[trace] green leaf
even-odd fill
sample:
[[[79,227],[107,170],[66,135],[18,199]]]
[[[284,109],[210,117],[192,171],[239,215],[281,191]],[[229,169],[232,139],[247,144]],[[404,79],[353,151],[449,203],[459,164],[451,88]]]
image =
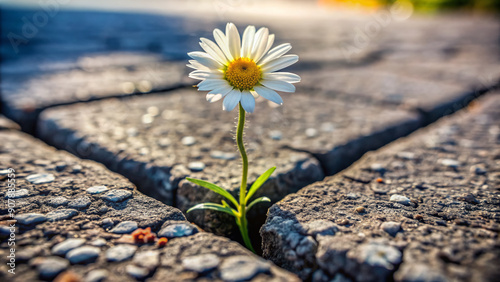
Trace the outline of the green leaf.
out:
[[[249,190],[247,195],[245,199],[245,203],[247,203],[249,200],[255,193],[266,181],[271,175],[274,171],[275,171],[276,167],[273,167],[269,169],[264,173],[254,182]]]
[[[190,208],[187,212],[188,213],[194,210],[199,210],[206,209],[219,211],[227,213],[233,216],[237,217],[237,213],[234,209],[227,207],[225,207],[219,204],[211,203],[203,203],[194,206]]]
[[[227,208],[231,208],[227,202],[223,200],[221,200],[223,206]]]
[[[250,210],[251,207],[256,204],[262,202],[271,202],[271,200],[267,197],[260,197],[256,199],[249,204],[247,208],[247,211]]]
[[[189,181],[193,183],[206,188],[224,197],[233,203],[236,207],[239,205],[235,198],[227,191],[220,187],[216,185],[209,182],[197,179],[187,178],[185,178]]]

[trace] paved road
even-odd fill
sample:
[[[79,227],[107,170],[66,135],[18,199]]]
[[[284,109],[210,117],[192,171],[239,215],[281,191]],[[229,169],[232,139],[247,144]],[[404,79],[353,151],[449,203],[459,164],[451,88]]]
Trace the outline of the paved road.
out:
[[[61,225],[50,222],[26,225],[17,231],[22,247],[20,266],[25,274],[17,279],[36,279],[49,264],[67,266],[66,256],[53,251],[52,246],[75,236],[85,239],[85,244],[105,240],[94,259],[70,268],[77,275],[106,266],[112,271],[94,273],[122,279],[143,275],[157,279],[167,278],[166,269],[172,268],[177,279],[228,277],[244,273],[254,279],[292,279],[290,274],[247,254],[239,245],[230,243],[230,256],[245,255],[231,260],[222,246],[228,240],[206,233],[173,240],[161,251],[143,245],[136,253],[152,251],[134,260],[131,255],[120,264],[108,263],[104,255],[119,239],[94,215],[109,217],[112,225],[151,226],[156,233],[173,222],[164,213],[179,215],[196,203],[220,199],[184,180],[185,176],[207,179],[236,194],[239,180],[239,161],[233,142],[235,113],[222,112],[220,104],[207,104],[203,95],[190,86],[196,82],[186,77],[186,52],[196,49],[199,36],[211,37],[210,31],[231,19],[241,26],[248,24],[265,25],[278,36],[277,43],[290,42],[301,59],[291,70],[303,76],[295,94],[284,94],[283,108],[258,100],[256,112],[250,116],[246,138],[251,164],[250,182],[272,165],[279,166],[275,175],[261,191],[274,202],[268,218],[266,204],[250,213],[254,241],[259,244],[259,227],[266,221],[262,230],[264,256],[303,278],[321,281],[333,278],[367,280],[391,278],[398,280],[440,278],[488,280],[495,272],[488,267],[498,259],[498,233],[495,204],[484,199],[498,197],[498,191],[462,186],[458,192],[442,189],[429,195],[429,203],[444,203],[442,214],[427,213],[418,196],[395,186],[385,191],[393,177],[410,188],[425,185],[421,175],[437,178],[432,189],[450,174],[465,176],[474,165],[474,183],[496,182],[497,160],[473,153],[498,149],[494,139],[482,140],[497,129],[494,125],[496,94],[486,94],[487,99],[474,102],[473,112],[461,119],[478,134],[449,142],[471,145],[446,156],[419,150],[412,136],[400,153],[397,144],[374,154],[390,161],[379,166],[357,164],[330,180],[323,177],[339,173],[370,150],[375,150],[461,109],[497,85],[500,78],[499,22],[489,17],[411,15],[410,10],[384,9],[373,15],[325,10],[300,1],[287,5],[250,1],[242,10],[238,4],[221,1],[194,7],[190,1],[161,3],[156,9],[127,2],[118,10],[105,3],[71,3],[59,12],[17,51],[9,43],[8,32],[23,34],[23,18],[32,19],[40,9],[2,8],[1,112],[39,140],[20,133],[14,123],[1,116],[0,131],[10,142],[0,151],[8,166],[19,167],[22,190],[20,213],[36,213],[40,219],[53,212],[71,214]],[[239,241],[232,219],[218,213],[194,212],[186,218],[205,230]],[[118,208],[95,195],[87,195],[86,188],[97,185],[116,186],[142,205],[128,199]],[[458,240],[479,242],[468,247],[459,244],[445,254],[419,254],[416,250],[454,244]],[[417,161],[429,162],[410,174],[392,174],[392,164]],[[324,190],[349,195],[351,189],[362,189],[344,203],[336,193],[317,202],[310,195]],[[194,264],[207,267],[193,270],[183,264],[185,256],[215,251],[216,258],[197,257]],[[30,174],[56,175],[52,185],[29,184]],[[414,202],[395,208],[389,196],[404,192]],[[80,157],[104,164],[107,168],[47,148],[40,140]],[[457,134],[447,121],[433,125],[437,133]],[[369,255],[378,248],[390,250],[388,262]],[[427,243],[424,229],[441,237],[439,244]],[[225,273],[243,260],[249,272]],[[157,209],[159,214],[144,222],[141,210]],[[151,269],[137,261],[145,257],[161,267]],[[361,239],[345,234],[366,232],[363,226],[375,230]],[[299,208],[305,216],[288,220],[289,211]],[[285,237],[292,220],[298,238]],[[54,237],[50,230],[63,226],[69,231]],[[92,168],[87,175],[72,171],[87,165]],[[443,161],[451,167],[458,160],[456,170],[441,171]],[[34,235],[40,243],[40,248],[23,238]],[[59,158],[69,158],[71,163],[58,169]],[[461,215],[459,208],[474,209],[478,213]],[[486,254],[474,265],[471,261],[478,252]],[[371,242],[370,236],[381,236],[387,241]],[[344,246],[330,245],[330,239],[343,241]],[[97,183],[93,173],[100,175],[106,184]],[[484,276],[467,271],[484,268]],[[426,138],[434,140],[433,133],[418,133]],[[133,182],[138,190],[133,185],[110,171],[116,172]],[[6,240],[0,245],[3,253],[8,251]],[[383,193],[364,191],[365,185]],[[455,199],[453,203],[443,202],[440,197]],[[381,225],[395,234],[378,231]],[[147,197],[151,196],[173,207],[169,207]],[[363,212],[352,211],[358,203]],[[451,120],[465,115],[458,111]],[[100,210],[107,204],[113,211]],[[402,258],[415,264],[397,262]],[[382,181],[373,183],[379,173]],[[326,208],[338,200],[331,211]],[[361,204],[365,199],[375,204]],[[88,235],[94,229],[101,233]]]
[[[500,260],[500,248],[498,236],[500,229],[499,205],[500,201],[500,167],[499,163],[500,145],[500,129],[497,122],[500,114],[500,97],[497,92],[478,100],[465,111],[438,122],[429,127],[367,155],[348,169],[336,175],[302,189],[299,193],[289,195],[270,209],[268,219],[262,229],[264,256],[299,274],[301,278],[327,282],[333,279],[352,279],[356,281],[378,281],[392,279],[399,281],[494,281],[499,274],[496,266]]]

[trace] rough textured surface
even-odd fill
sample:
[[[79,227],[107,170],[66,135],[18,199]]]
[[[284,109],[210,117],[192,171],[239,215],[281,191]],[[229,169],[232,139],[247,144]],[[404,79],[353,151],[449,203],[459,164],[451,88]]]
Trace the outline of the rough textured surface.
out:
[[[64,148],[82,157],[94,159],[127,176],[139,186],[143,192],[167,203],[174,204],[184,211],[198,203],[208,201],[221,201],[216,194],[181,180],[186,176],[208,179],[236,194],[240,177],[239,156],[234,147],[234,113],[221,112],[220,104],[210,105],[204,101],[203,94],[192,90],[180,90],[172,93],[122,100],[110,100],[83,105],[56,108],[43,113],[39,131],[41,136],[50,143]],[[308,154],[285,149],[282,141],[273,139],[272,132],[281,129],[281,117],[276,118],[271,125],[265,120],[267,106],[262,102],[260,112],[249,116],[249,123],[253,125],[245,132],[251,164],[250,181],[254,180],[274,164],[278,167],[277,172],[261,192],[275,201],[280,199],[285,195],[315,181],[321,180],[324,176],[318,162]],[[232,219],[220,213],[198,211],[188,215],[189,218],[204,228],[220,234],[229,234],[233,232],[234,226]],[[257,216],[264,216],[267,207],[264,203]],[[281,115],[279,110],[273,110],[274,114]]]
[[[271,263],[255,256],[248,251],[244,249],[238,244],[224,238],[215,236],[207,233],[200,233],[192,236],[174,239],[168,243],[160,257],[162,267],[166,267],[166,269],[159,269],[153,278],[162,281],[180,281],[175,279],[193,280],[199,277],[204,277],[208,279],[220,279],[228,275],[227,270],[224,266],[232,260],[238,259],[244,257],[249,269],[243,265],[239,265],[241,271],[249,274],[245,277],[247,280],[264,281],[300,281],[297,277],[276,267]],[[200,255],[206,259],[206,254],[215,254],[218,259],[212,258],[215,259],[215,263],[205,269],[198,269],[194,270],[186,266],[186,261],[199,259]],[[254,265],[263,265],[266,267],[254,267]],[[232,281],[242,281],[237,278]],[[191,269],[191,271],[186,271],[186,269]],[[213,267],[216,262],[217,266]],[[227,282],[232,280],[226,279]]]
[[[104,59],[98,57],[104,54],[134,53],[139,56],[129,55],[126,65],[145,62],[143,54],[149,54],[148,62],[154,56],[161,56],[170,60],[183,60],[187,58],[185,50],[197,44],[198,38],[192,37],[190,33],[202,33],[206,37],[211,28],[206,25],[207,21],[199,18],[195,19],[176,16],[161,15],[153,13],[141,13],[138,8],[127,13],[115,6],[114,12],[96,9],[71,9],[71,3],[58,3],[61,5],[46,3],[41,4],[36,3],[32,8],[17,8],[5,6],[1,11],[2,35],[6,40],[2,42],[2,54],[5,62],[0,69],[3,73],[12,74],[50,72],[90,67],[101,67],[105,64],[113,66],[124,65],[121,59],[112,58]],[[23,20],[24,16],[32,25],[34,15],[43,10],[49,21],[43,25],[38,27],[35,32],[28,27]],[[9,32],[20,36],[31,35],[26,42],[16,42],[18,46],[13,46],[8,36]],[[41,15],[38,20],[44,19]],[[149,5],[144,3],[140,6]]]
[[[6,115],[18,122],[26,130],[32,130],[35,125],[37,116],[41,110],[52,106],[105,98],[148,93],[153,91],[173,89],[187,84],[185,63],[161,61],[158,57],[156,62],[147,62],[149,58],[145,58],[145,63],[137,63],[133,65],[125,65],[129,57],[123,56],[124,66],[76,69],[63,72],[25,76],[11,75],[1,86],[3,103],[2,108]]]
[[[212,194],[181,180],[187,175],[215,181],[234,192],[239,181],[239,162],[230,131],[233,127],[235,113],[227,114],[220,111],[220,104],[209,106],[200,94],[173,91],[145,99],[108,99],[171,89],[184,82],[186,51],[199,50],[198,37],[210,37],[214,27],[223,28],[227,21],[235,21],[242,31],[245,24],[266,25],[276,34],[277,44],[290,41],[301,60],[289,70],[303,76],[295,94],[285,94],[285,108],[267,108],[261,100],[246,137],[253,169],[250,181],[272,165],[278,165],[280,173],[262,191],[276,200],[327,174],[337,173],[362,155],[460,108],[499,81],[498,22],[495,18],[459,16],[411,17],[386,8],[371,15],[318,8],[316,1],[286,1],[286,10],[282,1],[197,1],[193,0],[157,1],[88,1],[74,11],[66,11],[74,4],[67,1],[49,21],[15,51],[7,36],[11,31],[21,35],[27,27],[24,17],[30,20],[47,7],[35,0],[36,10],[0,9],[2,110],[28,130],[33,130],[40,111],[46,112],[40,131],[45,139],[80,156],[100,161],[146,188],[144,192],[185,209],[198,202],[220,200]],[[20,179],[23,187],[8,197],[16,200],[23,212],[15,217],[22,230],[18,260],[22,270],[30,268],[18,280],[52,279],[73,262],[77,264],[59,280],[67,281],[75,275],[88,281],[145,279],[164,280],[224,279],[229,280],[273,280],[273,267],[244,254],[239,246],[199,231],[197,227],[184,221],[162,223],[154,212],[153,222],[143,222],[151,210],[162,212],[161,204],[136,194],[128,182],[122,187],[93,182],[87,186],[80,174],[87,172],[87,166],[46,163],[38,159],[60,153],[45,153],[36,160],[26,161],[37,145],[20,147],[25,151],[16,166],[26,169]],[[411,220],[392,216],[394,207],[408,214],[417,209],[414,194],[404,193],[408,187],[420,187],[420,178],[416,176],[389,188],[387,195],[375,196],[334,188],[345,197],[329,201],[331,194],[320,194],[320,203],[297,203],[301,214],[310,208],[319,213],[340,201],[348,201],[345,214],[326,214],[319,220],[309,220],[285,238],[289,247],[275,254],[296,263],[290,267],[315,280],[345,281],[355,276],[361,280],[440,280],[451,277],[457,280],[486,280],[490,277],[471,276],[463,269],[497,265],[496,225],[485,231],[467,214],[461,222],[447,214],[465,212],[486,206],[483,217],[498,224],[498,210],[493,212],[484,194],[477,192],[444,198],[434,206],[438,215],[414,214]],[[118,233],[149,225],[169,237],[188,236],[172,239],[165,250],[149,246],[126,248]],[[464,160],[449,156],[438,159],[435,169],[446,167],[448,174],[456,170],[468,181],[468,172],[484,178],[496,173],[492,166],[475,165],[462,172]],[[208,230],[229,234],[231,218],[212,213],[196,212],[189,216]],[[381,175],[381,182],[369,188],[382,194],[389,184],[381,174],[395,170],[390,164],[366,164],[368,184]],[[133,13],[84,10],[92,5],[115,9],[131,9]],[[421,241],[411,224],[431,225]],[[1,154],[7,156],[22,141],[6,138],[9,144]],[[347,175],[336,183],[367,182],[363,177]],[[408,149],[396,158],[408,163],[416,156]],[[359,227],[354,219],[370,218],[367,231]],[[1,219],[0,234],[9,236],[8,221]],[[421,245],[410,247],[401,242],[401,238],[415,241]],[[44,245],[30,245],[33,239],[48,238]],[[230,252],[221,245],[234,245],[234,255],[224,256]],[[447,188],[437,185],[426,189],[431,192]],[[0,167],[0,181],[6,181],[5,170]],[[76,190],[69,189],[75,185],[66,178],[79,180]],[[70,103],[104,100],[67,107]],[[56,105],[65,106],[51,111],[44,110]],[[259,210],[261,217],[268,206],[262,205]],[[85,239],[82,245],[68,239]],[[384,240],[371,240],[366,236],[378,236]],[[184,252],[204,254],[185,257]],[[148,9],[156,14],[139,13]],[[379,201],[366,206],[365,201]],[[58,244],[58,254],[51,253]]]
[[[36,281],[40,279],[51,280],[60,275],[59,279],[72,275],[80,279],[104,277],[110,281],[134,281],[136,276],[141,279],[150,278],[155,281],[177,281],[208,277],[218,279],[226,272],[222,265],[227,259],[243,257],[250,265],[244,268],[248,279],[256,281],[299,281],[295,276],[253,255],[239,244],[207,233],[199,233],[198,229],[187,222],[180,211],[137,192],[132,184],[122,177],[110,172],[101,165],[90,161],[82,161],[69,154],[49,147],[20,132],[12,131],[0,131],[1,142],[0,147],[0,180],[7,183],[10,178],[7,169],[14,168],[16,184],[29,192],[14,198],[6,188],[0,192],[1,201],[0,244],[0,281]],[[166,247],[160,248],[152,244],[134,246],[117,232],[112,233],[113,229],[131,222],[135,227],[151,227],[155,232],[179,225],[193,226],[197,232],[171,234]],[[206,253],[214,255],[219,264],[199,273],[181,263],[185,258]],[[115,201],[105,200],[106,192],[97,193],[95,189],[88,191],[88,187],[107,186],[110,191],[130,191],[130,197]],[[49,182],[34,184],[25,179],[36,173],[49,173],[55,177]],[[15,276],[9,273],[8,257],[11,248],[15,249]],[[82,205],[75,209],[67,208],[74,200],[91,198],[90,206]],[[15,225],[15,240],[10,240],[10,225]],[[9,211],[9,203],[14,203],[14,210]],[[261,264],[267,267],[252,267]],[[11,247],[8,242],[16,242]]]
[[[3,7],[0,13],[2,41],[0,50],[3,60],[0,69],[2,80],[0,86],[3,103],[2,108],[6,115],[20,124],[24,130],[33,131],[38,113],[43,109],[51,106],[103,98],[146,93],[153,91],[172,89],[186,84],[187,68],[184,61],[188,59],[186,52],[196,46],[200,36],[208,37],[214,20],[190,19],[177,16],[158,15],[134,12],[115,12],[84,10],[68,10],[67,3],[47,3],[36,5],[34,9],[19,9]],[[34,20],[38,26],[33,25]]]
[[[332,92],[336,91],[345,95],[357,95],[365,97],[367,99],[379,100],[390,104],[401,105],[407,108],[422,108],[426,110],[448,101],[453,100],[456,96],[463,95],[466,89],[461,85],[451,84],[446,84],[441,81],[433,79],[426,80],[406,75],[394,67],[388,66],[385,67],[375,64],[368,66],[364,66],[336,71],[333,78],[330,71],[307,72],[303,76],[304,83],[314,85],[318,88]]]
[[[496,266],[500,261],[500,222],[498,206],[500,202],[499,145],[500,129],[497,122],[500,117],[500,100],[498,94],[491,94],[463,111],[424,130],[368,155],[348,169],[337,175],[302,189],[299,193],[290,195],[270,208],[268,220],[261,230],[264,256],[305,278],[317,281],[346,278],[358,281],[370,281],[392,279],[399,281],[440,281],[459,280],[492,281],[500,274]]]
[[[19,125],[18,125],[14,122],[12,120],[8,119],[4,116],[0,114],[0,130],[5,129],[20,129]]]
[[[376,17],[365,22],[343,27],[351,32],[333,45],[344,52],[344,60],[323,62],[320,68],[312,68],[306,72],[302,72],[302,81],[298,89],[324,90],[331,95],[344,96],[357,96],[424,112],[431,123],[444,115],[460,109],[479,94],[483,89],[498,85],[500,78],[498,35],[499,23],[487,18],[473,18],[447,17],[423,18],[416,15],[409,20],[399,21],[397,17],[381,19]],[[384,10],[377,15],[383,15]]]
[[[183,214],[176,209],[166,207],[156,200],[146,197],[134,190],[134,186],[126,179],[107,170],[104,166],[88,161],[82,161],[65,152],[56,150],[43,144],[24,134],[14,131],[0,131],[2,139],[1,150],[2,169],[14,168],[18,190],[28,190],[27,194],[16,199],[16,216],[26,213],[42,213],[50,219],[57,221],[76,216],[72,224],[81,225],[89,222],[89,218],[109,218],[117,223],[129,220],[137,221],[140,227],[158,227],[167,219],[184,220]],[[114,191],[121,191],[130,194],[129,198],[118,201],[111,201],[107,199],[105,193],[97,194],[91,194],[86,191],[89,187],[103,185]],[[82,198],[91,198],[90,205],[81,206],[76,209],[68,207],[72,202]],[[48,175],[52,176],[46,181],[41,181],[40,176],[35,182],[27,180],[36,175]],[[3,214],[8,214],[7,201],[3,201],[0,205]],[[0,192],[1,198],[9,198],[7,189]],[[69,201],[54,201],[63,197]],[[49,221],[43,229],[49,228]],[[7,175],[3,174],[2,178],[6,179]],[[69,231],[60,230],[65,234]]]
[[[205,179],[236,193],[240,179],[239,156],[235,151],[233,136],[236,111],[229,113],[221,111],[221,103],[209,104],[204,101],[204,94],[191,90],[180,90],[163,95],[151,95],[123,100],[111,100],[51,109],[42,114],[39,129],[39,135],[50,143],[68,150],[82,157],[94,159],[130,178],[147,194],[169,203],[173,203],[183,211],[198,203],[208,201],[219,201],[215,194],[181,180],[186,176]],[[347,165],[349,160],[410,132],[420,126],[417,115],[395,109],[389,109],[379,105],[369,105],[317,97],[313,100],[301,93],[291,95],[283,94],[286,107],[270,107],[265,100],[259,100],[255,113],[248,116],[249,126],[245,133],[250,163],[250,182],[274,164],[278,167],[275,176],[259,193],[268,196],[274,201],[306,185],[323,178],[323,172],[318,162],[307,154],[294,150],[301,150],[315,153],[338,154],[340,145],[347,149],[341,151],[344,159],[332,159],[327,162],[334,169]],[[227,234],[233,227],[229,218],[222,215],[214,221],[214,212],[195,211],[187,216],[202,227],[220,234]],[[315,111],[289,110],[314,107]],[[262,204],[262,211],[268,208]]]

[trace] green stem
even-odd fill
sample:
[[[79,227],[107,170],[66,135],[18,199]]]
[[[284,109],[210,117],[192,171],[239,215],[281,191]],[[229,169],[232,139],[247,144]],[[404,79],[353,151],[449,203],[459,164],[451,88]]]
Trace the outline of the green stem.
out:
[[[246,196],[247,181],[248,169],[248,160],[246,152],[243,141],[243,133],[245,121],[245,111],[240,102],[239,107],[239,116],[237,128],[237,136],[236,140],[238,148],[240,152],[242,160],[242,177],[240,189],[240,205],[245,206],[244,204]]]
[[[248,169],[248,160],[246,152],[243,141],[243,133],[245,121],[245,111],[239,102],[239,117],[237,127],[237,133],[236,140],[239,151],[241,155],[242,161],[242,177],[240,189],[240,204],[239,208],[240,218],[236,219],[245,244],[251,251],[255,252],[253,248],[248,234],[246,214],[246,200],[245,202],[246,194],[247,183]]]
[[[243,240],[248,249],[255,253],[255,250],[254,250],[249,237],[247,227],[247,222],[246,217],[242,217],[238,219],[238,225],[243,238]]]

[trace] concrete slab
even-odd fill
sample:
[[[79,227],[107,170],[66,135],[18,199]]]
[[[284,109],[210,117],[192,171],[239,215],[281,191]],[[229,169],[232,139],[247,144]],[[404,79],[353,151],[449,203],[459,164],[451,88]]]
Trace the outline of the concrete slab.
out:
[[[84,54],[64,59],[60,57],[46,55],[34,53],[4,62],[0,67],[0,71],[4,78],[15,79],[19,76],[36,76],[42,74],[48,74],[74,70],[84,70],[90,72],[112,67],[125,67],[156,62],[166,60],[159,54],[144,52],[122,51],[107,51],[109,52],[92,53]],[[9,81],[2,81],[3,84]]]
[[[229,113],[222,111],[220,103],[210,104],[205,101],[204,94],[193,90],[174,91],[160,95],[151,95],[121,100],[109,100],[50,109],[42,114],[39,131],[40,136],[51,143],[64,148],[82,157],[94,159],[128,177],[140,186],[143,192],[167,203],[175,205],[184,211],[195,204],[205,201],[220,201],[218,197],[213,193],[182,180],[187,176],[205,179],[213,182],[237,194],[241,174],[239,155],[235,148],[233,137],[235,128],[234,120],[237,115],[236,111]],[[258,176],[275,164],[278,168],[275,175],[263,189],[263,193],[275,201],[287,194],[324,177],[320,164],[309,154],[284,148],[287,138],[293,134],[285,135],[290,126],[286,125],[282,117],[279,110],[269,108],[262,100],[257,107],[256,113],[249,115],[249,128],[246,133],[246,140],[250,162],[250,182],[254,181]],[[222,224],[216,221],[211,229],[207,223],[213,221],[212,215],[206,215],[202,212],[195,212],[189,217],[202,226],[218,233],[224,233],[233,228],[232,221],[224,219]],[[265,210],[260,212],[264,216]]]
[[[380,32],[372,36],[368,33],[370,50],[382,52],[383,60],[397,61],[403,64],[417,62],[452,62],[467,61],[474,64],[482,62],[487,63],[498,59],[498,44],[497,40],[499,23],[488,16],[482,17],[450,15],[444,15],[437,17],[426,17],[416,15],[405,21],[396,22],[386,28],[382,28]]]
[[[498,235],[500,231],[500,220],[497,207],[500,200],[498,164],[499,145],[498,140],[500,130],[498,126],[500,100],[498,94],[492,94],[475,102],[465,110],[364,157],[348,169],[324,181],[318,182],[288,196],[270,208],[268,220],[261,230],[263,241],[263,256],[296,273],[303,279],[311,279],[315,281],[328,281],[332,279],[348,279],[356,281],[376,281],[383,280],[408,281],[491,280],[498,276],[498,269],[494,267],[500,260],[500,251],[498,247]]]
[[[497,62],[475,64],[461,63],[432,63],[420,62],[416,59],[411,63],[404,64],[388,60],[372,64],[340,69],[328,68],[301,73],[303,82],[299,87],[306,89],[320,90],[328,92],[332,95],[361,96],[367,98],[382,101],[386,103],[403,106],[409,109],[417,109],[427,114],[438,116],[446,107],[453,108],[449,103],[464,100],[468,97],[468,101],[482,89],[490,88],[498,84],[500,77],[500,69]]]
[[[33,131],[36,122],[37,116],[41,110],[52,106],[112,97],[148,93],[153,91],[173,89],[186,85],[187,68],[184,63],[177,63],[161,61],[134,65],[99,68],[93,68],[91,63],[87,69],[76,69],[64,72],[45,74],[41,73],[36,76],[20,76],[14,75],[2,83],[2,109],[5,114],[20,124],[26,131]],[[121,59],[125,60],[127,56]]]
[[[427,122],[432,122],[444,115],[449,114],[464,107],[473,99],[481,95],[484,91],[498,85],[500,80],[499,47],[497,41],[499,24],[490,18],[450,17],[445,16],[429,18],[415,16],[404,21],[388,18],[385,25],[379,18],[385,11],[381,11],[369,19],[368,17],[350,26],[340,25],[347,34],[342,36],[340,42],[333,42],[327,47],[320,44],[311,44],[310,49],[316,48],[330,50],[329,54],[338,54],[338,49],[345,50],[345,60],[329,59],[326,55],[322,61],[318,59],[315,66],[301,73],[299,64],[309,65],[308,59],[297,64],[297,70],[302,77],[302,81],[298,88],[304,90],[321,90],[333,95],[358,96],[421,111],[426,115]]]
[[[204,101],[204,94],[193,90],[172,91],[163,95],[152,95],[121,100],[109,100],[55,108],[42,112],[38,135],[48,142],[85,158],[96,160],[127,177],[137,184],[143,192],[185,211],[193,205],[206,201],[221,201],[218,195],[182,180],[187,176],[211,181],[236,194],[238,190],[241,175],[239,156],[234,146],[234,120],[237,115],[236,111],[229,113],[222,111],[220,103],[210,104]],[[249,115],[249,126],[245,133],[245,141],[248,146],[250,165],[249,183],[274,164],[278,167],[274,176],[261,190],[261,194],[269,197],[274,201],[324,177],[323,169],[341,169],[370,149],[375,149],[419,127],[419,118],[414,114],[377,105],[364,104],[317,97],[313,99],[301,93],[284,94],[285,107],[270,107],[265,100],[259,100],[254,114]],[[197,211],[187,215],[189,219],[217,234],[228,234],[235,227],[230,218],[220,213]],[[262,205],[254,215],[263,219],[268,206]],[[320,164],[311,154],[324,155],[325,162]],[[325,159],[332,154],[343,158]]]
[[[199,278],[232,280],[253,280],[299,281],[297,277],[254,255],[237,243],[203,232],[185,220],[184,215],[177,209],[163,204],[138,192],[133,184],[123,177],[109,171],[101,164],[80,160],[66,152],[58,151],[23,133],[15,131],[0,131],[0,164],[0,180],[6,183],[15,183],[17,191],[9,191],[6,186],[0,193],[2,200],[0,204],[0,252],[1,256],[0,281],[28,281],[73,279],[78,281],[87,280],[134,281],[148,279],[167,281],[178,281]],[[134,243],[122,236],[140,228],[151,227],[152,231],[170,238],[165,247],[159,247],[153,243],[145,244]],[[15,258],[11,267],[8,255]],[[8,273],[11,268],[16,274]],[[172,226],[175,232],[169,232]]]
[[[11,129],[20,130],[20,127],[16,123],[11,120],[0,114],[0,130],[5,129]]]
[[[1,12],[2,33],[5,39],[2,43],[2,56],[7,61],[31,58],[31,66],[22,63],[23,73],[36,71],[41,66],[54,66],[58,64],[64,64],[68,66],[77,62],[78,58],[113,52],[133,52],[160,55],[169,60],[182,60],[187,59],[186,50],[191,46],[197,46],[198,39],[188,34],[206,32],[205,37],[212,29],[206,24],[214,20],[187,18],[176,15],[162,15],[155,12],[144,13],[137,9],[126,12],[114,7],[113,11],[94,9],[70,8],[67,4],[55,3],[55,5],[35,3],[32,7],[20,8],[4,6]],[[11,67],[21,69],[12,64],[2,65],[2,71],[10,71]]]
[[[3,140],[1,152],[3,179],[9,178],[4,170],[11,168],[15,170],[14,174],[18,191],[25,191],[29,192],[16,198],[15,215],[26,213],[41,213],[45,214],[58,210],[72,208],[71,200],[88,198],[91,200],[88,205],[83,205],[80,209],[75,201],[75,208],[84,221],[89,217],[99,220],[108,217],[117,222],[128,220],[138,221],[138,226],[142,228],[148,227],[157,228],[166,220],[184,220],[182,213],[177,209],[163,205],[158,201],[144,196],[136,190],[134,185],[123,177],[109,171],[102,165],[89,161],[82,161],[66,152],[57,150],[23,133],[15,131],[0,131]],[[2,214],[8,215],[7,201],[1,201]],[[149,208],[140,208],[141,204],[157,208],[145,219],[144,214],[150,213]],[[12,198],[6,189],[1,192],[1,198]],[[133,208],[137,210],[119,215],[118,211]],[[103,188],[97,192],[87,191],[92,187],[98,187]]]

